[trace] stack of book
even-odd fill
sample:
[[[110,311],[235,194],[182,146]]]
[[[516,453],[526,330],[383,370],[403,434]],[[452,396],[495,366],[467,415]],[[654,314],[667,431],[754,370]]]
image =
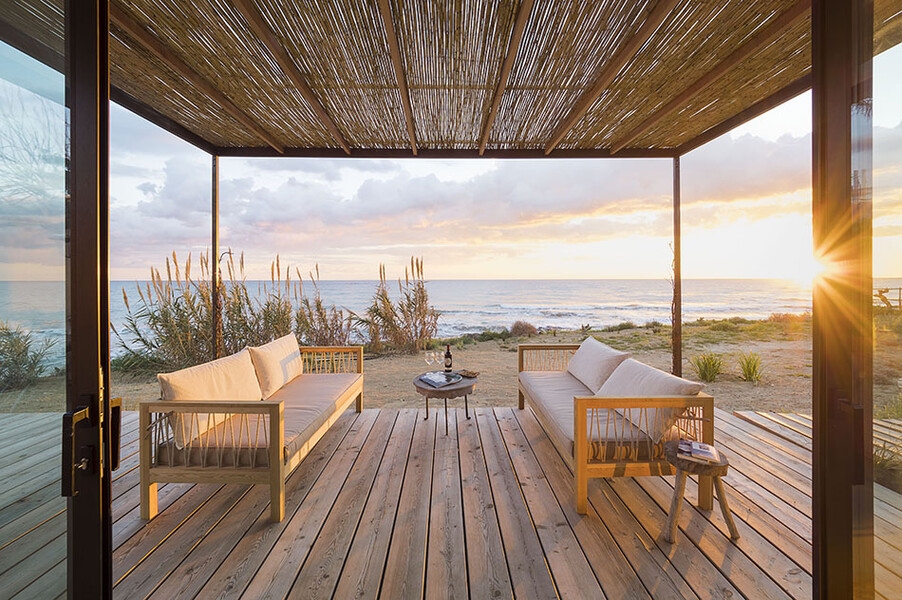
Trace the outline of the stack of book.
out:
[[[703,464],[710,464],[721,462],[720,456],[717,450],[714,446],[707,444],[690,440],[679,440],[678,455],[680,458]]]

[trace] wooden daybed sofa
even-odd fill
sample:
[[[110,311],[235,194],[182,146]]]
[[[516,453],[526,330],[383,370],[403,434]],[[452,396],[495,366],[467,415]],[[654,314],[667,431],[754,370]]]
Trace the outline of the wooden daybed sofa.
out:
[[[590,337],[581,344],[540,345],[534,344],[519,345],[519,407],[529,404],[548,435],[575,474],[576,509],[584,515],[587,511],[588,478],[628,476],[670,475],[674,472],[664,456],[663,442],[680,437],[713,443],[713,397],[700,391],[704,385],[671,375],[630,358],[628,353],[619,352]],[[713,483],[710,477],[701,477],[699,481],[699,507],[709,511],[713,498]]]
[[[164,482],[269,484],[271,491],[271,519],[278,522],[284,517],[285,479],[352,402],[356,402],[356,411],[361,412],[363,390],[362,347],[299,347],[295,337],[290,334],[271,343],[207,363],[172,373],[157,375],[161,388],[161,400],[141,402],[139,408],[140,444],[140,512],[143,519],[149,520],[157,514],[157,484]]]

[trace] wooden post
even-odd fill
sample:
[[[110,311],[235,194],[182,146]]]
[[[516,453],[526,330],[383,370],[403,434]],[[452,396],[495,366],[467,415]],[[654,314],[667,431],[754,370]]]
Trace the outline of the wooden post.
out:
[[[673,162],[673,261],[672,265],[673,273],[672,324],[672,373],[677,376],[682,376],[682,302],[681,279],[681,207],[680,157],[674,157]]]
[[[270,489],[271,497],[271,522],[280,522],[284,516],[285,494],[285,464],[283,458],[284,436],[284,406],[281,402],[270,407],[269,416],[270,435],[269,440],[270,445],[269,450]]]
[[[813,474],[812,481],[814,598],[874,598],[872,414],[873,393],[872,244],[872,108],[873,5],[871,0],[815,0],[812,4],[813,145],[813,226],[815,254],[826,268],[814,285],[812,334],[813,348],[812,406],[813,412]]]
[[[574,466],[576,510],[578,514],[588,514],[588,455],[587,410],[586,403],[574,400],[575,405],[574,418]]]
[[[213,333],[213,352],[214,358],[219,358],[221,354],[222,330],[221,303],[221,295],[220,288],[221,280],[219,234],[219,159],[218,155],[212,155],[211,205],[212,222],[211,239],[211,281]]]

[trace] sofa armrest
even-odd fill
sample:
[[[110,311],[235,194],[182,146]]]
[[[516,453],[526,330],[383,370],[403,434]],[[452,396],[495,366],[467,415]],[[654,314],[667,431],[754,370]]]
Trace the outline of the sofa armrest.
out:
[[[172,444],[178,444],[178,451],[188,453],[199,450],[203,452],[205,461],[209,458],[221,462],[221,452],[229,451],[230,445],[236,442],[251,448],[266,448],[269,455],[270,464],[279,464],[282,459],[284,444],[284,402],[271,400],[261,401],[171,401],[155,400],[139,402],[139,447],[142,463],[149,469],[156,464],[155,452],[161,443]],[[173,435],[171,415],[176,414],[183,415],[178,422],[182,424],[180,443]],[[209,426],[210,418],[220,427],[228,421],[231,436],[216,432],[217,425]],[[208,425],[201,431],[201,419]],[[184,464],[189,464],[186,457]]]
[[[518,344],[518,371],[566,371],[571,355],[581,346],[578,344]]]
[[[363,373],[363,346],[300,346],[299,348],[304,366],[304,373]]]

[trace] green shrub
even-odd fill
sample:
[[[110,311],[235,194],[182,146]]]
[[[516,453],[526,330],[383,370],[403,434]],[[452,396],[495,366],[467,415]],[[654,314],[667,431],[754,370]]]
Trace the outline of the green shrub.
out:
[[[663,324],[660,322],[656,320],[652,320],[645,323],[644,328],[649,329],[658,330],[662,328]]]
[[[895,397],[886,404],[879,407],[875,407],[873,418],[876,419],[902,419],[902,390],[900,390]]]
[[[45,373],[44,360],[48,352],[56,344],[54,340],[44,339],[39,345],[30,333],[18,327],[13,328],[6,322],[0,320],[0,390],[25,388]]]
[[[711,352],[705,352],[690,358],[690,363],[691,366],[701,380],[705,382],[713,382],[721,371],[723,366],[723,359],[718,355]]]
[[[411,258],[410,268],[405,268],[404,281],[398,280],[399,299],[394,302],[388,291],[384,265],[380,265],[380,281],[370,306],[363,316],[351,315],[365,331],[371,349],[376,352],[390,352],[415,353],[425,348],[429,341],[436,335],[440,313],[430,304],[424,276],[422,259]]]
[[[602,328],[600,331],[608,333],[634,329],[639,328],[636,324],[631,321],[624,322]]]
[[[709,326],[709,331],[730,332],[737,332],[740,328],[737,324],[727,320],[725,320],[716,322]]]
[[[496,340],[506,340],[510,338],[512,334],[507,328],[503,328],[497,331],[493,330],[485,330],[476,335],[476,341],[482,342]]]
[[[897,335],[902,336],[902,315],[899,315],[892,323],[891,328]]]
[[[745,381],[754,383],[758,383],[761,379],[763,374],[763,364],[760,355],[754,352],[742,352],[739,356],[740,378]]]
[[[517,320],[519,321],[514,322],[510,329],[510,335],[517,337],[523,337],[525,336],[530,337],[538,334],[537,328],[528,322]]]

